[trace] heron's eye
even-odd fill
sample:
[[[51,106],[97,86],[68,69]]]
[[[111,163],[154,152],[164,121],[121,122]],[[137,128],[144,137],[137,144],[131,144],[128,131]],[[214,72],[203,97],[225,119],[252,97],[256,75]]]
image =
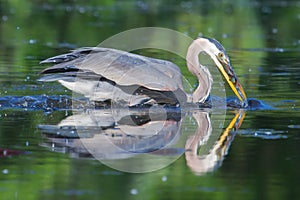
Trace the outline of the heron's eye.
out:
[[[223,52],[219,52],[218,55],[219,58],[224,58],[224,56],[225,56]]]

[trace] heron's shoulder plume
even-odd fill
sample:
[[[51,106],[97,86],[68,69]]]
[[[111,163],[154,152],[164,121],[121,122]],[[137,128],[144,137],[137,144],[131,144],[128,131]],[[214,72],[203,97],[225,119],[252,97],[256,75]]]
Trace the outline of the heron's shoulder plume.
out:
[[[81,48],[80,48],[73,50],[69,53],[63,54],[57,56],[51,57],[47,59],[40,62],[40,64],[56,64],[68,62],[79,58],[84,57],[89,54],[94,53],[106,51],[108,50],[104,48],[94,47],[83,47]]]

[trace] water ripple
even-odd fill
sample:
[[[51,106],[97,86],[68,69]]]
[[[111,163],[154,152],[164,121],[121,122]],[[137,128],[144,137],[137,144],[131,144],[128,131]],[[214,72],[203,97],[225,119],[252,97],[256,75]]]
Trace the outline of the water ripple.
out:
[[[72,109],[72,103],[75,101],[71,99],[71,97],[64,95],[55,95],[51,96],[45,95],[41,95],[39,96],[6,96],[0,97],[0,109],[19,108],[23,109],[36,110],[43,110],[47,111],[60,110]],[[75,105],[81,105],[83,109],[84,108],[88,106],[86,101],[83,99],[77,99],[78,104]]]
[[[86,98],[76,99],[72,99],[72,97],[65,95],[40,95],[36,96],[6,96],[0,97],[0,109],[17,108],[33,110],[46,110],[44,111],[61,110],[78,109],[87,108],[103,108],[109,106],[108,102],[89,102]],[[252,110],[274,110],[275,108],[262,101],[257,99],[252,98],[248,100],[248,107],[245,109]],[[230,108],[242,108],[239,102],[236,98],[227,98],[227,106]],[[202,107],[206,107],[206,104],[198,104]],[[214,98],[216,102],[219,99]],[[214,105],[217,106],[219,105]]]
[[[251,137],[259,138],[264,139],[270,140],[279,139],[284,139],[288,138],[288,136],[284,134],[287,132],[281,130],[267,129],[260,129],[256,130],[250,129],[245,129],[243,130],[238,130],[237,133],[238,134],[242,136]]]
[[[261,100],[254,98],[249,98],[247,103],[248,105],[247,109],[250,110],[274,110],[277,109],[267,103]],[[239,104],[238,100],[235,98],[228,98],[227,101],[227,106],[234,108]],[[240,108],[242,107],[237,107]]]

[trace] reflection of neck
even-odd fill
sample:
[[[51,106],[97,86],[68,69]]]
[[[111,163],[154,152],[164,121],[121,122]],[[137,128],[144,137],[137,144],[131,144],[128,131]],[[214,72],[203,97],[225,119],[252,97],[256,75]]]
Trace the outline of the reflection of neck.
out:
[[[193,136],[189,137],[186,143],[185,148],[186,150],[185,155],[187,163],[191,170],[195,172],[200,175],[201,174],[205,173],[211,170],[215,163],[216,159],[208,159],[205,157],[199,157],[197,153],[199,145],[202,145],[202,143],[205,143],[210,135],[212,130],[209,115],[207,112],[198,112],[193,114],[193,116],[197,122],[197,126],[196,134]]]
[[[210,151],[210,153],[206,155],[202,156],[197,155],[198,147],[207,141],[209,136],[211,135],[212,129],[210,121],[209,114],[205,112],[198,112],[193,115],[193,116],[197,122],[198,128],[197,126],[196,134],[188,139],[185,146],[186,150],[185,155],[186,161],[191,170],[199,175],[206,173],[213,170],[216,166],[218,160],[218,156],[216,155],[214,151]]]
[[[239,110],[231,121],[228,126],[218,139],[210,150],[208,154],[202,155],[198,155],[198,148],[206,142],[211,135],[212,129],[209,114],[205,112],[196,112],[192,115],[196,121],[198,126],[195,135],[188,138],[186,142],[185,148],[186,150],[185,155],[187,163],[191,170],[200,175],[213,170],[220,166],[224,157],[227,153],[229,147],[234,138],[234,134],[230,134],[233,127],[236,131],[241,125],[245,116],[244,110]]]
[[[191,153],[191,156],[195,156],[196,160],[197,158],[197,151],[199,144],[200,146],[201,141],[205,141],[206,138],[209,137],[212,130],[211,125],[209,114],[206,112],[198,112],[193,114],[194,119],[197,121],[197,127],[196,134],[192,137],[187,140],[185,147],[187,151]]]
[[[208,69],[204,66],[200,64],[199,59],[199,54],[203,52],[205,52],[206,51],[202,48],[204,44],[201,43],[204,43],[200,40],[198,39],[193,41],[193,43],[189,46],[186,58],[187,62],[187,66],[190,72],[196,76],[198,80],[199,84],[195,91],[194,91],[192,100],[194,103],[199,102],[204,102],[207,98],[209,94],[211,89],[212,77]]]

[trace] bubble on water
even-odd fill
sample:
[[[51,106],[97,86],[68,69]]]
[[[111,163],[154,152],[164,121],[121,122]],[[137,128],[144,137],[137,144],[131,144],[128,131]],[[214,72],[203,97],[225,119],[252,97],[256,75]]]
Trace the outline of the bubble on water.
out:
[[[4,174],[8,174],[9,172],[9,170],[7,169],[3,169],[2,172]]]
[[[226,33],[222,34],[222,38],[228,38],[228,34],[224,34]]]
[[[28,80],[31,78],[28,76],[25,78]]]
[[[4,15],[2,17],[2,21],[7,21],[8,20],[8,16]]]
[[[273,34],[277,34],[278,33],[278,29],[277,28],[273,28],[272,31]]]
[[[270,129],[260,129],[256,130],[249,129],[245,130],[240,130],[237,132],[241,135],[248,137],[255,137],[263,139],[271,140],[276,139],[286,139],[287,137],[288,136],[284,134],[286,133],[285,131]]]
[[[180,4],[182,8],[189,9],[191,9],[193,7],[193,3],[188,1],[189,2],[183,2]]]
[[[30,44],[35,44],[37,41],[38,40],[32,39],[31,39],[27,42]]]
[[[54,45],[53,42],[46,42],[45,46],[46,45],[48,47],[52,47]]]
[[[261,13],[268,14],[272,13],[272,9],[270,8],[271,7],[263,6],[261,10],[263,12]]]
[[[300,125],[288,125],[288,128],[295,129],[300,129]]]
[[[71,6],[66,6],[65,9],[65,11],[69,12],[73,11],[73,7]]]
[[[138,193],[138,190],[134,188],[130,190],[130,194],[135,195],[139,194]]]
[[[83,7],[79,7],[78,11],[82,14],[86,12],[86,9]]]
[[[282,48],[275,48],[275,50],[274,48],[275,52],[282,52],[286,51]]]
[[[266,131],[265,134],[268,135],[272,135],[272,132],[270,131]]]

